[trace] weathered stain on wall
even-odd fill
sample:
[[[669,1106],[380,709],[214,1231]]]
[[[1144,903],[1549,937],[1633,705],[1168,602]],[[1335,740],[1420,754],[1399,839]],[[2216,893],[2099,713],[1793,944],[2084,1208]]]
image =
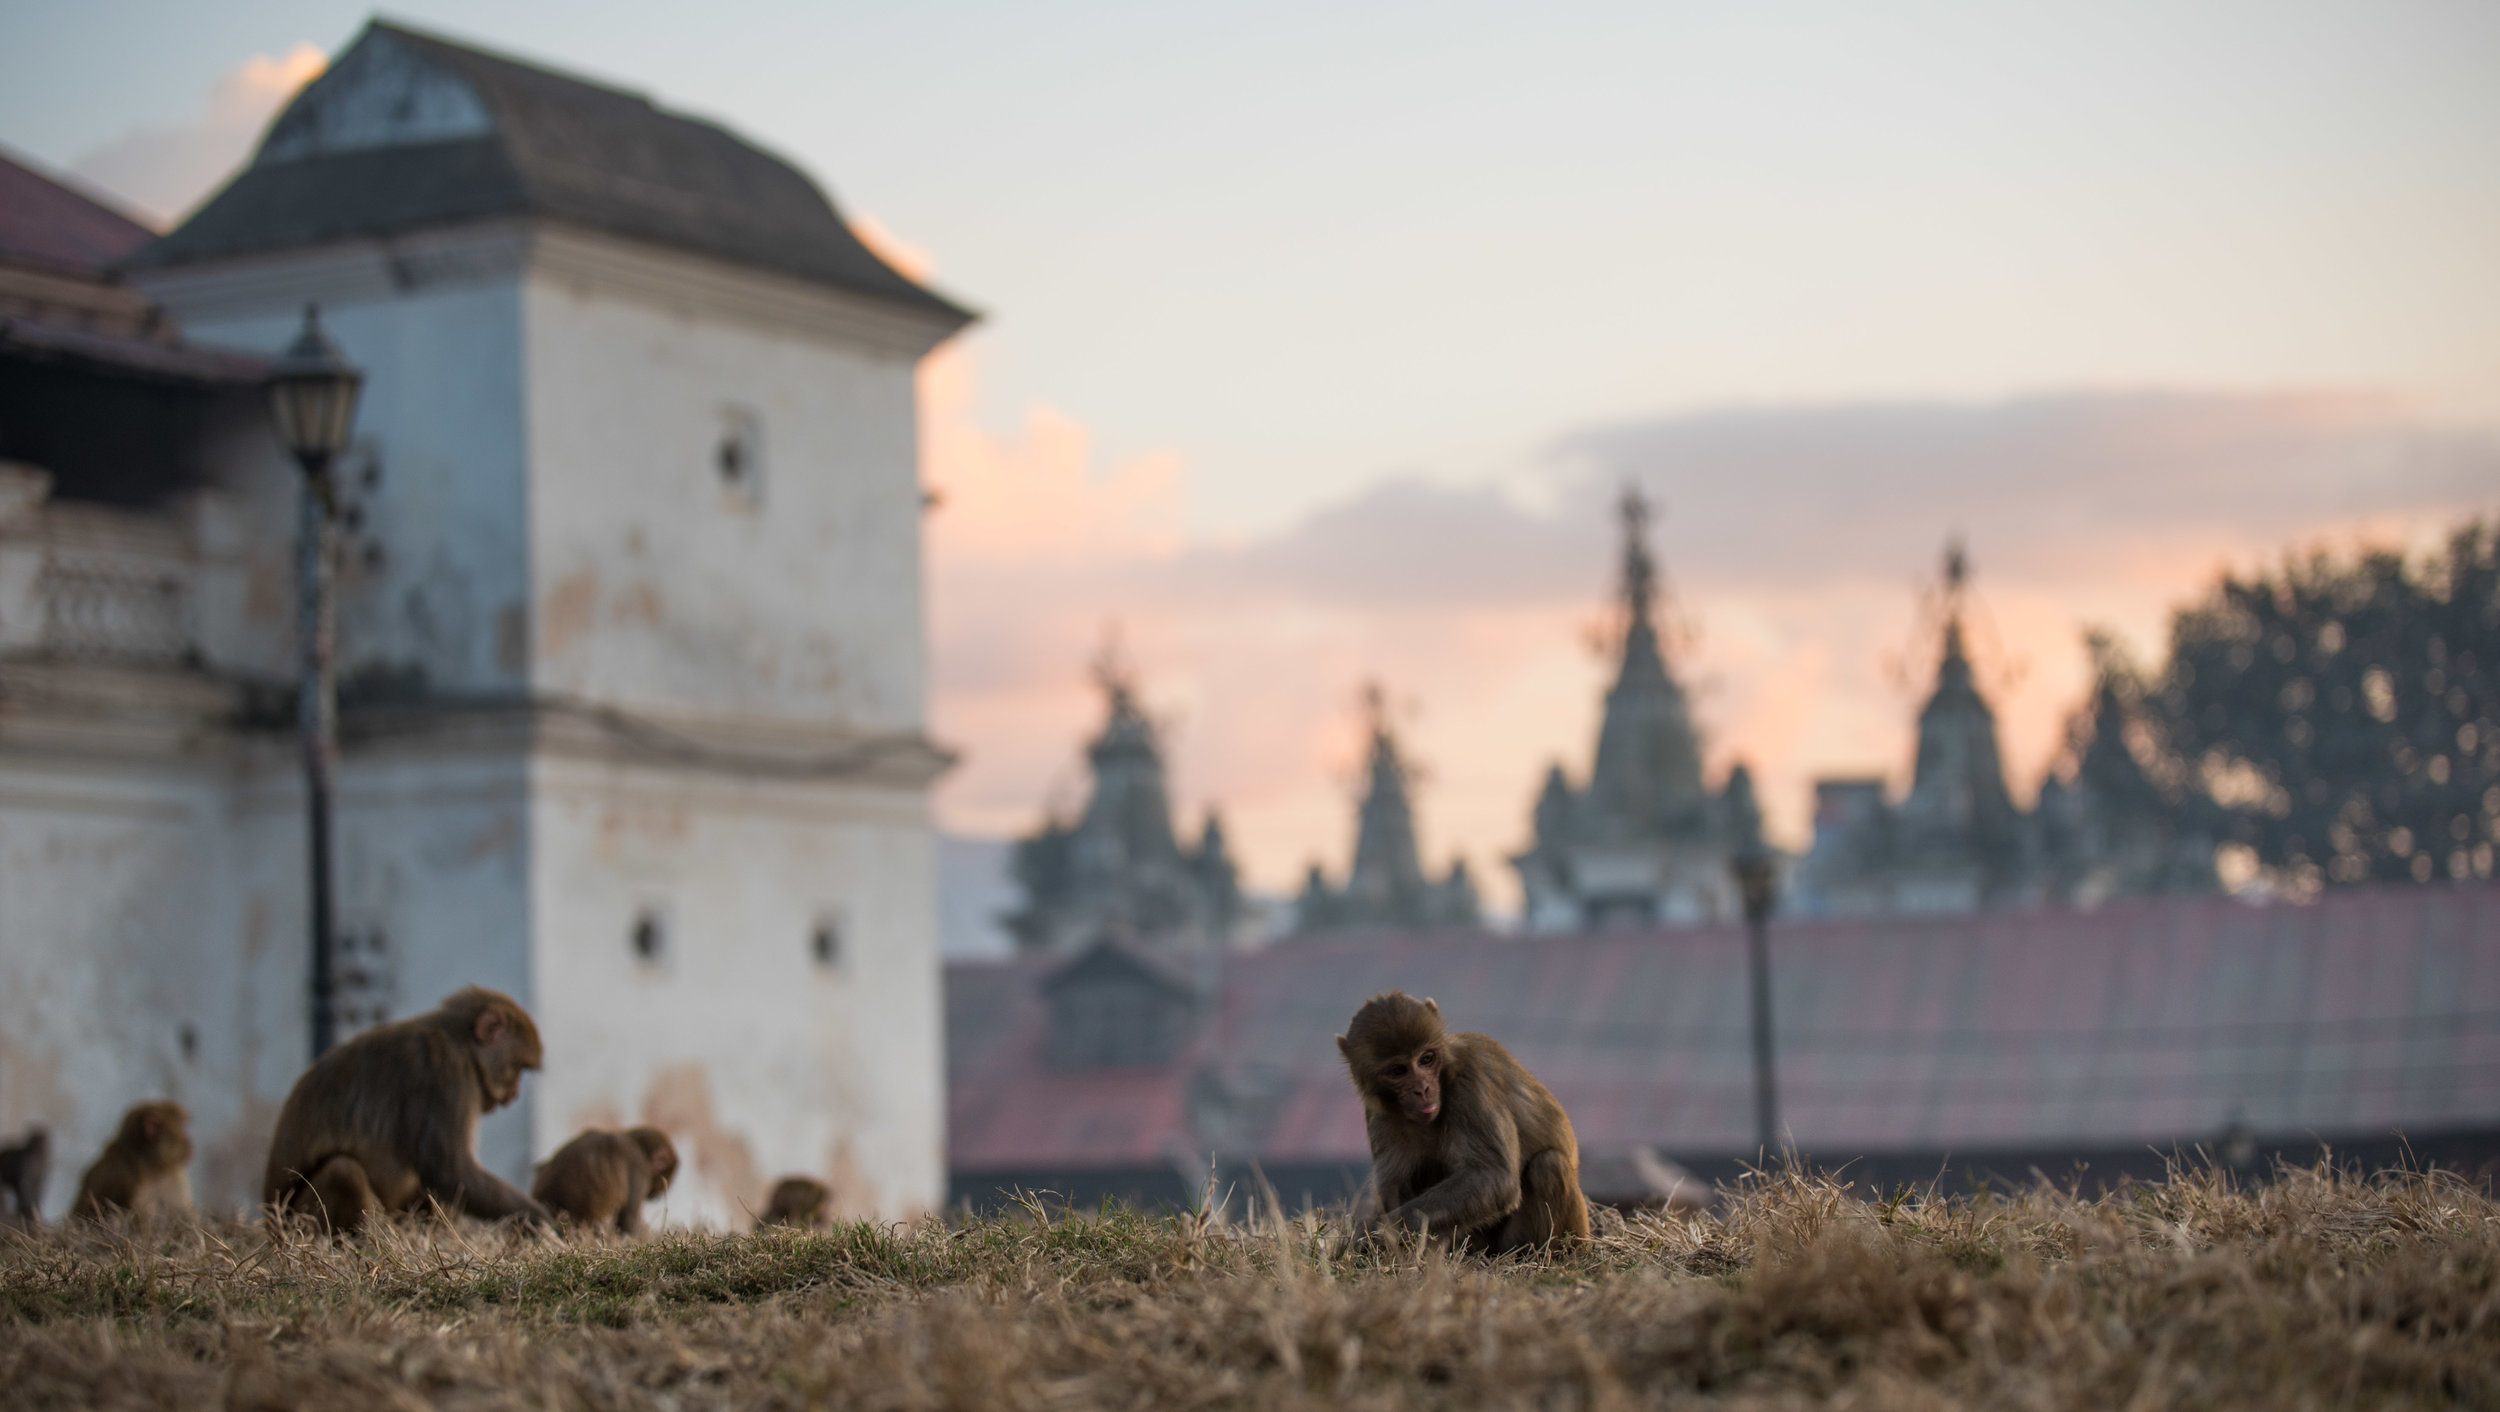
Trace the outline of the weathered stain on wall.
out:
[[[873,1219],[885,1209],[879,1186],[862,1170],[850,1137],[842,1136],[830,1143],[824,1168],[816,1175],[827,1185],[832,1212],[841,1219]]]
[[[245,1092],[240,1114],[195,1145],[194,1168],[201,1200],[222,1206],[255,1199],[264,1179],[269,1145],[282,1103]],[[253,1193],[248,1197],[238,1197],[236,1193]]]
[[[747,1138],[724,1125],[717,1116],[706,1066],[696,1061],[666,1067],[655,1075],[642,1101],[642,1122],[669,1132],[683,1150],[691,1145],[692,1157],[680,1171],[679,1185],[709,1186],[721,1205],[751,1213],[760,1211],[769,1192]]]
[[[551,584],[541,603],[538,651],[543,657],[562,657],[576,640],[590,634],[595,626],[599,589],[599,578],[596,569],[581,568]]]

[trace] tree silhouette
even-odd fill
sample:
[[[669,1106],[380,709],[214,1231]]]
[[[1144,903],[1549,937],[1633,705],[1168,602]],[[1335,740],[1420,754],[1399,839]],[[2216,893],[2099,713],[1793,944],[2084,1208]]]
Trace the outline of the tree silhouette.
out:
[[[2224,810],[2224,830],[2296,892],[2368,882],[2491,876],[2500,815],[2500,518],[2459,527],[2441,552],[2415,562],[2392,550],[2366,551],[2344,560],[2319,551],[2247,578],[2226,577],[2208,597],[2174,616],[2170,660],[2149,703],[2170,759]]]

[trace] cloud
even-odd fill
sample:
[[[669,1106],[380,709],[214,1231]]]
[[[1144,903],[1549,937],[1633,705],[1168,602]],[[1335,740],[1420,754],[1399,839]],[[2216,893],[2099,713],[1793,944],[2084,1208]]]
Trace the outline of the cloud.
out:
[[[2087,682],[2082,629],[2109,624],[2157,657],[2169,610],[2231,566],[2316,538],[2417,537],[2500,493],[2500,444],[2416,423],[2395,401],[2351,393],[2066,395],[1992,404],[1770,408],[1608,425],[1567,434],[1505,489],[1391,480],[1367,487],[1281,533],[1232,544],[1185,536],[1186,467],[1170,454],[1101,469],[1076,422],[1038,409],[1011,438],[970,426],[969,363],[931,373],[930,477],[950,494],[932,529],[936,720],[969,757],[940,795],[951,824],[999,834],[1028,826],[1049,799],[1071,806],[1083,779],[1077,751],[1100,711],[1084,668],[1109,620],[1120,621],[1152,702],[1172,718],[1175,795],[1188,811],[1218,802],[1259,886],[1287,888],[1310,857],[1343,868],[1361,743],[1354,704],[1362,681],[1377,677],[1405,704],[1409,743],[1431,772],[1420,806],[1426,847],[1437,861],[1455,850],[1507,897],[1505,853],[1523,843],[1531,794],[1548,760],[1585,772],[1608,666],[1588,645],[1605,618],[1617,554],[1611,501],[1636,479],[1665,507],[1652,539],[1673,577],[1684,635],[1678,669],[1694,693],[1714,772],[1743,757],[1758,773],[1775,829],[1802,845],[1812,778],[1825,773],[1905,774],[1914,712],[1932,669],[1932,628],[1920,607],[1947,533],[1967,534],[1979,570],[1980,642],[2018,792],[2034,789]]]
[[[271,119],[294,94],[326,69],[327,55],[309,42],[299,42],[282,56],[254,55],[219,76],[198,119],[176,127],[140,127],[111,140],[76,160],[71,173],[113,194],[162,227],[173,224],[226,179],[247,158]]]

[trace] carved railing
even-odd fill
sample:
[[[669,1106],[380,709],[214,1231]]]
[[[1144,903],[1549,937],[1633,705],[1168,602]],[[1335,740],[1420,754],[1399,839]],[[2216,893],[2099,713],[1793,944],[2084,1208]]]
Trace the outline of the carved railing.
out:
[[[71,556],[56,553],[41,568],[34,587],[42,623],[40,645],[45,654],[69,659],[170,665],[195,654],[188,566],[147,558],[82,554]]]

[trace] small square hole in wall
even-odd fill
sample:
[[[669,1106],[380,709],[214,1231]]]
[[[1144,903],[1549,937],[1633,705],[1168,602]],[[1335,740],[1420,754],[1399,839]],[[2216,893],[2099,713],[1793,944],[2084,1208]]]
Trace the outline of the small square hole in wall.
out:
[[[656,910],[646,909],[636,915],[630,928],[628,940],[631,953],[638,962],[648,965],[658,965],[666,955],[667,938],[664,923]]]
[[[843,958],[843,939],[841,926],[835,918],[819,918],[812,927],[809,944],[811,958],[819,968],[830,969],[838,967]]]
[[[760,500],[764,463],[763,429],[760,414],[751,408],[732,405],[722,408],[713,454],[713,466],[723,491],[737,508],[753,508]]]

